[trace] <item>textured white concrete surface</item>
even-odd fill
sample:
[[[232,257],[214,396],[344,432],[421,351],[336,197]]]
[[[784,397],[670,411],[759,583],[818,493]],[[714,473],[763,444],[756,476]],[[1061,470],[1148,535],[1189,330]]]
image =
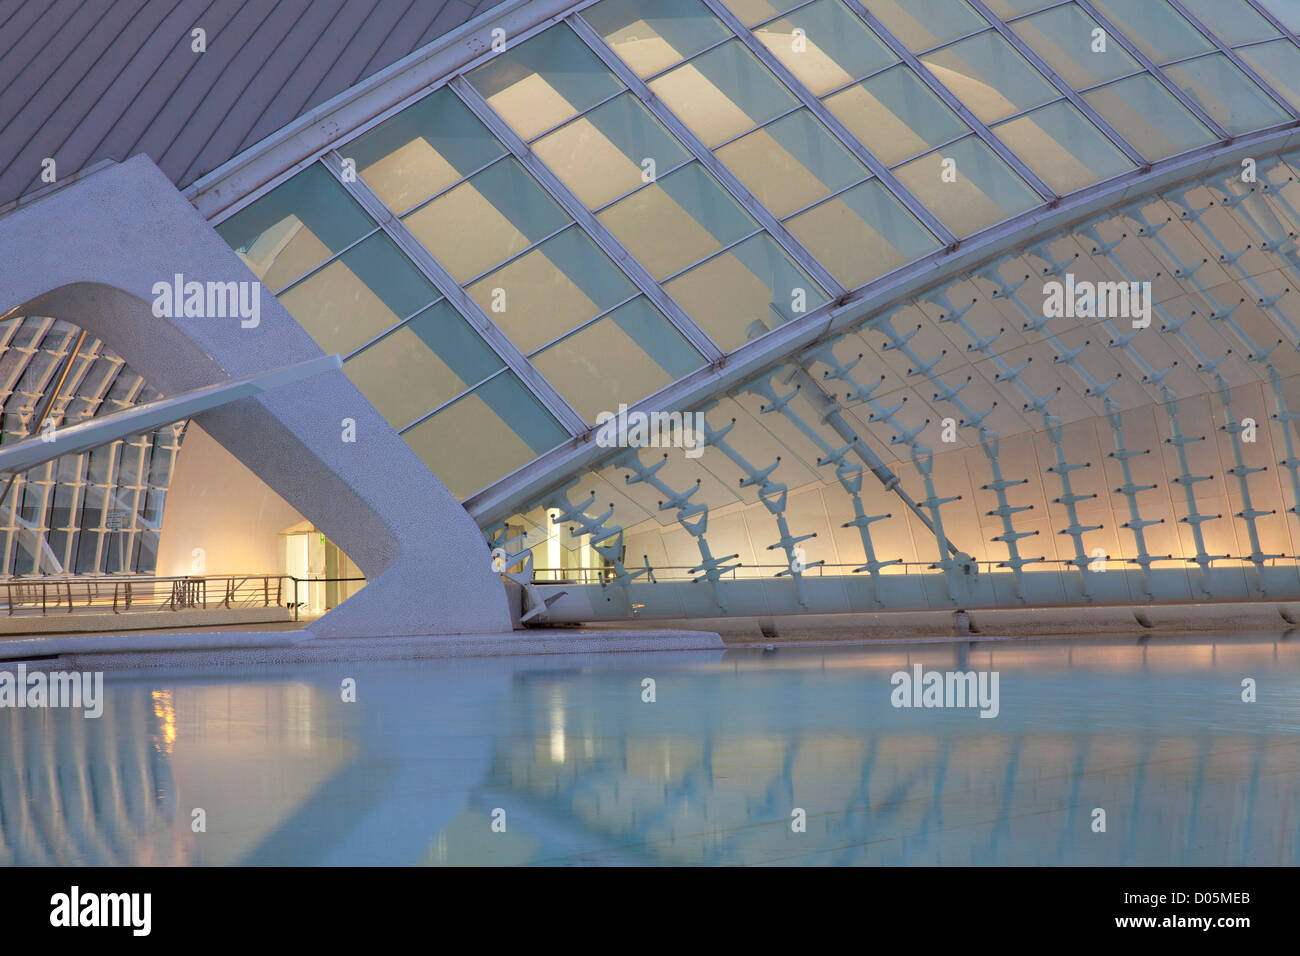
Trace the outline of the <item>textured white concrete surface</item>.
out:
[[[30,646],[29,654],[57,662],[58,667],[93,670],[151,668],[183,669],[260,664],[369,661],[582,653],[642,652],[680,650],[721,650],[726,646],[717,633],[686,630],[629,631],[566,629],[537,629],[519,632],[457,636],[333,638],[303,638],[302,632],[251,632],[202,635],[203,641],[187,635],[150,635],[151,640],[132,639],[127,635],[105,635],[100,637],[47,639],[47,647]],[[7,644],[0,646],[0,654],[7,653]]]
[[[370,580],[367,587],[312,626],[319,635],[352,637],[507,632],[511,625],[500,578],[492,572],[488,548],[473,520],[340,370],[254,399],[243,400],[197,417],[203,428],[348,554]],[[0,246],[6,259],[0,277],[0,315],[42,315],[70,321],[100,337],[161,392],[169,394],[264,371],[321,355],[321,349],[269,292],[260,296],[261,324],[245,329],[239,319],[156,318],[152,313],[153,284],[181,273],[187,281],[254,281],[252,273],[148,158],[138,155],[0,216]],[[355,420],[356,443],[343,442],[343,419]]]

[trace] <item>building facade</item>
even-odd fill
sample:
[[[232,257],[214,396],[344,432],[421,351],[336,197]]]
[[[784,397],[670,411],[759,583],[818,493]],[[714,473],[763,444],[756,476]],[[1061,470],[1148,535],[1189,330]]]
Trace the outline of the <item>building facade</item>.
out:
[[[523,584],[530,621],[1278,598],[1300,595],[1296,416],[1300,414],[1300,185],[1300,9],[1288,0],[655,0],[505,0],[301,113],[197,177],[197,157],[172,182],[235,256],[212,279],[259,282],[304,350],[339,355],[348,390],[410,454],[373,457],[343,484],[373,506],[378,471],[411,489],[416,460],[459,510],[454,537],[389,550],[383,569],[426,561],[439,547],[492,576],[508,570]],[[413,493],[385,527],[425,506]],[[38,213],[54,194],[9,214]],[[478,592],[441,588],[447,602]]]

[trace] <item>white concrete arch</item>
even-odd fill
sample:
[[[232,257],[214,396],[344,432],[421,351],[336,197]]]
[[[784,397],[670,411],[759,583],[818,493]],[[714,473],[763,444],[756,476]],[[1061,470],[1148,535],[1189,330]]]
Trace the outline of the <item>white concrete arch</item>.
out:
[[[370,580],[362,591],[311,626],[313,635],[349,637],[502,632],[511,629],[505,594],[479,530],[466,512],[340,370],[268,394],[242,400],[197,416],[203,428],[349,555]],[[152,310],[154,284],[180,274],[188,281],[254,281],[247,267],[147,157],[140,156],[103,169],[0,217],[0,316],[36,314],[62,318],[98,335],[164,395],[263,372],[323,355],[311,337],[269,293],[260,295],[260,322],[245,328],[239,318],[158,318]],[[355,421],[356,442],[343,441],[343,419]]]

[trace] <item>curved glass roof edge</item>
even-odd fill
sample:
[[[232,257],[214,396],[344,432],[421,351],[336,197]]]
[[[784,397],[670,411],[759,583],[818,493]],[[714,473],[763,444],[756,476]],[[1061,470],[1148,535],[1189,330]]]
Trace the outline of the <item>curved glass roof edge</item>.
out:
[[[986,20],[989,26],[933,47],[938,50],[973,36],[997,33],[1041,81],[1055,92],[1056,97],[987,121],[981,120],[957,94],[930,72],[920,58],[871,15],[861,0],[840,0],[844,7],[860,18],[900,59],[876,72],[905,65],[964,122],[969,131],[948,143],[974,137],[996,156],[1041,200],[1017,212],[956,236],[936,218],[929,204],[919,200],[892,172],[902,166],[944,148],[943,143],[887,167],[833,116],[827,121],[829,111],[824,103],[796,78],[754,34],[754,27],[746,28],[721,0],[700,0],[701,8],[710,11],[729,32],[722,39],[655,73],[659,77],[737,38],[774,81],[791,93],[794,105],[780,115],[806,108],[823,123],[832,138],[862,160],[865,154],[875,161],[867,166],[892,198],[917,217],[923,227],[940,238],[940,248],[901,264],[853,289],[841,284],[820,259],[784,227],[785,221],[871,179],[872,175],[821,196],[789,214],[777,216],[713,153],[718,147],[708,147],[687,122],[666,107],[630,69],[616,69],[609,57],[619,57],[580,15],[581,11],[603,0],[583,0],[577,3],[546,5],[562,9],[522,31],[500,50],[489,50],[401,97],[397,103],[379,111],[306,158],[301,159],[242,197],[214,213],[211,220],[215,225],[242,211],[319,160],[356,200],[359,192],[371,192],[366,187],[351,185],[338,166],[341,150],[405,110],[441,90],[447,90],[477,115],[486,128],[505,148],[501,155],[439,190],[399,216],[373,193],[362,205],[378,225],[280,289],[285,292],[317,274],[368,237],[383,231],[408,258],[412,254],[395,230],[417,245],[421,242],[409,233],[401,217],[428,205],[492,164],[513,155],[531,177],[531,182],[552,199],[570,218],[569,222],[532,241],[506,259],[479,272],[480,279],[534,249],[548,238],[577,225],[585,236],[596,241],[618,268],[710,363],[717,364],[719,359],[753,352],[756,344],[784,337],[776,334],[793,326],[808,327],[832,315],[839,308],[874,294],[871,290],[886,288],[903,273],[914,272],[983,244],[989,235],[999,235],[1012,225],[1044,218],[1044,210],[1053,210],[1046,218],[1058,216],[1063,199],[1039,177],[1031,165],[996,134],[993,128],[1063,100],[1076,107],[1106,140],[1140,167],[1096,180],[1064,194],[1066,199],[1089,195],[1155,169],[1176,166],[1184,157],[1258,134],[1258,130],[1231,136],[1194,97],[1176,83],[1096,10],[1091,0],[1069,0],[1064,4],[1046,5],[1033,13],[1072,3],[1106,26],[1128,53],[1145,68],[1139,73],[1148,73],[1219,139],[1187,149],[1150,163],[1073,89],[1046,66],[1038,54],[1026,55],[1025,46],[982,0],[971,2],[971,9]],[[731,238],[701,257],[656,279],[641,263],[595,216],[595,209],[589,209],[532,150],[531,145],[556,130],[579,121],[589,113],[629,91],[665,125],[668,133],[755,219],[758,228],[739,238]],[[733,349],[719,349],[687,310],[683,309],[664,287],[668,281],[728,252],[746,239],[760,234],[769,237],[813,283],[827,291],[830,302],[786,321]],[[610,69],[610,79],[624,86],[591,102],[566,118],[550,124],[535,137],[517,134],[497,108],[480,95],[466,77],[508,51],[521,49],[531,39],[556,28],[583,44]],[[412,260],[434,287],[485,341],[570,436],[581,437],[587,427],[584,417],[533,367],[528,358],[542,349],[517,349],[490,315],[481,311],[463,291],[469,283],[431,272],[418,258]],[[1223,56],[1266,98],[1274,101],[1292,117],[1300,116],[1295,106],[1246,67],[1232,49],[1198,21],[1188,18],[1191,28],[1202,32],[1211,45],[1209,51],[1198,56]],[[552,343],[567,337],[612,310],[606,308],[594,317],[580,318],[579,325],[548,339]],[[776,121],[770,117],[722,142],[731,143]],[[603,210],[645,187],[646,183],[597,208]],[[478,28],[487,30],[498,19],[488,13]],[[1294,126],[1294,120],[1264,127],[1262,132]],[[515,471],[470,496],[474,497],[515,475]],[[530,4],[510,4],[510,13],[516,13]],[[263,144],[259,144],[242,156],[257,153]],[[673,169],[689,165],[692,159],[685,159]],[[672,388],[668,386],[653,393],[655,397]],[[1181,5],[1170,6],[1177,14],[1182,12]],[[220,180],[207,188],[220,188]],[[356,184],[361,177],[354,175],[351,183]]]
[[[826,305],[729,353],[724,368],[707,367],[628,407],[630,411],[689,410],[784,362],[832,333],[864,323],[874,313],[885,313],[964,272],[973,271],[1013,249],[1024,250],[1087,220],[1139,181],[1146,185],[1133,200],[1235,165],[1241,156],[1274,156],[1300,146],[1300,130],[1293,122],[1235,138],[1231,143],[1216,142],[1198,146],[1081,189],[1064,197],[1048,217],[1043,215],[1045,206],[1031,208],[961,241],[959,250],[944,248],[914,260]],[[617,456],[623,449],[605,450],[579,437],[566,448],[556,447],[462,500],[481,528],[501,520],[564,483],[565,476],[596,467]],[[718,384],[725,366],[743,369]]]

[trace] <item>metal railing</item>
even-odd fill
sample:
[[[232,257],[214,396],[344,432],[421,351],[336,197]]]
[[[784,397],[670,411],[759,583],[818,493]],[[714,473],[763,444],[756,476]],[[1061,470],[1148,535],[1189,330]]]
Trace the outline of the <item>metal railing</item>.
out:
[[[132,613],[263,607],[286,607],[297,621],[311,587],[345,583],[364,583],[365,578],[299,578],[289,575],[261,574],[170,576],[102,575],[6,579],[0,582],[0,595],[8,616],[93,613]]]
[[[533,568],[533,584],[601,584],[613,580],[615,573],[612,568]],[[637,580],[643,583],[689,581],[701,576],[691,565],[643,565],[627,564],[627,571],[635,572],[648,566],[651,576],[642,576]],[[740,564],[721,575],[721,581],[773,578],[782,573],[789,577],[790,565],[782,563],[766,564]],[[880,567],[881,575],[944,574],[934,561],[902,561]],[[806,577],[840,576],[857,577],[864,575],[855,573],[862,563],[823,564],[811,562],[800,571]],[[1022,574],[1079,572],[1078,559],[1047,559],[1025,563]],[[1152,568],[1196,569],[1197,565],[1195,558],[1151,555],[1149,563]],[[1089,558],[1088,563],[1098,568],[1140,568],[1140,563],[1134,559],[1115,555],[1108,555],[1103,558]],[[1258,566],[1247,556],[1222,555],[1209,557],[1208,563],[1217,568]],[[971,562],[980,574],[1014,574],[1005,562],[992,560],[975,560]],[[1267,555],[1260,562],[1266,567],[1297,564],[1298,558],[1286,555]]]

